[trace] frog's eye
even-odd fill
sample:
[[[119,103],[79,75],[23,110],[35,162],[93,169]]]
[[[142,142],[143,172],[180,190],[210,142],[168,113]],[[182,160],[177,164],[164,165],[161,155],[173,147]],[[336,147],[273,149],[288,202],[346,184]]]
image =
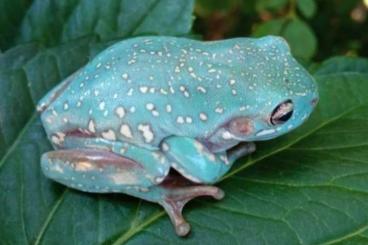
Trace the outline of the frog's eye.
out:
[[[271,115],[270,121],[272,125],[279,125],[284,123],[290,119],[293,113],[293,104],[291,100],[286,100],[278,105],[273,111]]]

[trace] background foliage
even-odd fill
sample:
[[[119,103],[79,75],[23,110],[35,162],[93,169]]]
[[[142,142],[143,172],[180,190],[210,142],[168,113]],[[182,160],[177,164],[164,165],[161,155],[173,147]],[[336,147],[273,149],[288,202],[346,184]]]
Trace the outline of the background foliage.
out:
[[[284,36],[289,42],[296,56],[307,60],[313,58],[320,61],[333,56],[339,55],[368,56],[368,40],[367,1],[357,0],[351,0],[347,1],[343,0],[229,0],[225,1],[217,0],[198,0],[195,11],[198,16],[194,26],[194,30],[204,35],[205,39],[211,39],[226,38],[236,36],[260,36],[268,34],[274,34]]]
[[[230,0],[226,1],[214,0],[182,0],[178,1],[164,0],[99,0],[95,1],[85,0],[0,0],[0,236],[0,244],[230,244],[368,244],[368,238],[368,60],[362,57],[367,56],[367,9],[361,0]],[[207,199],[194,200],[184,211],[194,230],[186,239],[177,238],[168,219],[159,206],[122,195],[100,195],[83,193],[66,188],[45,178],[40,171],[39,160],[42,153],[51,149],[35,110],[35,105],[45,92],[75,70],[82,66],[99,51],[114,41],[134,36],[147,34],[185,36],[210,40],[239,36],[283,35],[289,42],[293,52],[314,75],[319,85],[321,100],[311,119],[299,129],[279,139],[258,144],[258,152],[245,159],[241,159],[219,184],[228,195],[223,201],[217,202]],[[196,17],[192,29],[193,13]]]

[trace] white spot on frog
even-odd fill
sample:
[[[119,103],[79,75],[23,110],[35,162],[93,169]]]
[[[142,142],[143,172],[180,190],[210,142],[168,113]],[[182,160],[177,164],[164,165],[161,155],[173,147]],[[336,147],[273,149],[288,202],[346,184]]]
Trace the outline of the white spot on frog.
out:
[[[178,116],[176,120],[177,123],[182,124],[184,123],[184,118],[182,116]]]
[[[185,119],[186,123],[190,124],[191,122],[192,124],[192,118],[190,117],[186,117]]]
[[[163,143],[162,146],[162,150],[166,152],[169,151],[170,148],[168,144],[167,143]]]
[[[160,91],[162,94],[167,95],[168,93],[165,89],[161,88]]]
[[[233,136],[230,132],[226,131],[222,133],[222,138],[226,140],[232,139],[233,137]]]
[[[117,114],[119,118],[123,118],[125,115],[125,109],[122,107],[120,106],[116,108],[116,114]]]
[[[103,100],[101,103],[100,101],[99,108],[100,110],[104,110],[105,108],[105,103]]]
[[[198,91],[205,94],[207,92],[205,88],[201,86],[198,86],[197,89]]]
[[[116,140],[116,136],[113,130],[110,129],[106,131],[101,134],[104,139],[105,137],[105,139],[113,141]]]
[[[138,130],[142,133],[143,137],[144,138],[146,143],[150,143],[154,139],[154,135],[149,124],[139,124],[138,126]]]
[[[152,115],[156,117],[159,116],[159,112],[157,110],[153,110],[152,113]]]
[[[95,124],[93,120],[90,120],[88,123],[88,130],[93,133],[97,132],[96,131],[95,128]]]
[[[133,137],[132,134],[131,130],[129,126],[130,125],[124,124],[122,124],[120,128],[120,132],[123,136],[127,138],[131,138]]]
[[[130,88],[127,93],[128,96],[132,96],[134,89],[132,88]]]
[[[146,109],[151,111],[152,110],[155,108],[154,105],[155,104],[149,103],[146,104]]]
[[[223,108],[219,107],[218,106],[215,110],[216,113],[222,114],[224,110]]]
[[[148,89],[148,87],[146,86],[141,86],[139,89],[141,93],[147,93]]]
[[[207,115],[206,114],[202,112],[202,113],[199,114],[200,120],[205,121],[208,119]]]

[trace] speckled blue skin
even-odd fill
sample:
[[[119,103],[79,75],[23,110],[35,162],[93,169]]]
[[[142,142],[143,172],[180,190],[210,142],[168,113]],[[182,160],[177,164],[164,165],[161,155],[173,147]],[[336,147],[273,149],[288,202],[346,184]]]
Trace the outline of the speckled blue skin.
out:
[[[165,182],[171,167],[191,182],[200,183],[214,183],[227,172],[236,159],[254,150],[250,144],[242,144],[235,148],[239,143],[272,139],[293,130],[305,121],[312,111],[318,97],[316,84],[308,73],[291,55],[287,43],[279,37],[270,36],[258,39],[241,38],[212,42],[204,42],[172,37],[142,37],[121,41],[106,49],[85,66],[48,93],[39,103],[38,108],[47,134],[56,150],[42,156],[42,167],[45,174],[56,181],[80,190],[92,192],[121,192],[162,204],[168,212],[179,235],[184,235],[190,230],[182,217],[169,208],[167,197],[194,194],[190,197],[207,194],[220,198],[219,190],[209,187],[201,193],[180,187]],[[291,118],[282,124],[274,125],[269,122],[275,107],[288,100],[293,102],[293,112]]]

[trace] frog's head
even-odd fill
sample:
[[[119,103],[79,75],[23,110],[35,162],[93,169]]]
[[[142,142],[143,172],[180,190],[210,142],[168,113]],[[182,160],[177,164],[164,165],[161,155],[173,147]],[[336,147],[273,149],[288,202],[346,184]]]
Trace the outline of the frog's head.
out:
[[[289,46],[285,40],[279,37],[271,36],[255,40],[253,43],[253,52],[249,53],[252,57],[253,62],[245,68],[245,73],[249,75],[244,78],[243,84],[245,92],[244,95],[246,102],[242,112],[235,117],[231,119],[227,125],[227,129],[231,136],[240,141],[256,141],[272,139],[293,130],[304,122],[312,112],[318,101],[318,95],[317,86],[312,76],[292,57]]]

